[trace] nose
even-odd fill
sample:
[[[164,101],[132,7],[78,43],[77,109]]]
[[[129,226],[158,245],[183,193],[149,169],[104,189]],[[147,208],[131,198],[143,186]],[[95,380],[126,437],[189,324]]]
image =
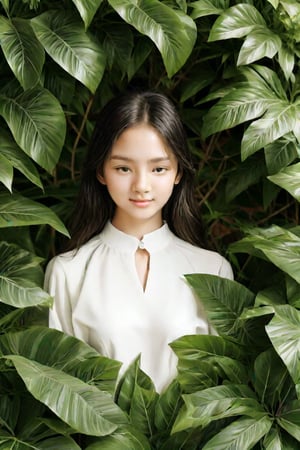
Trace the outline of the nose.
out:
[[[150,191],[151,189],[150,177],[146,171],[141,171],[137,173],[136,173],[133,184],[133,191],[135,192],[142,193],[146,193]]]

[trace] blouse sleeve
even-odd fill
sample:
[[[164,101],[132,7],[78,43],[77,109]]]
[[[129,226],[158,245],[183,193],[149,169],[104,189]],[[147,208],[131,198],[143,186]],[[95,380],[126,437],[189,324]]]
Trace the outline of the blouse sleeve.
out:
[[[50,261],[46,269],[45,275],[44,288],[54,299],[53,305],[49,312],[49,327],[57,329],[71,335],[74,335],[72,323],[72,311],[68,293],[68,289],[64,269],[57,256]]]
[[[219,273],[218,275],[224,278],[227,278],[233,280],[234,276],[233,275],[233,271],[231,266],[229,262],[224,258],[222,258],[222,262],[220,268]]]

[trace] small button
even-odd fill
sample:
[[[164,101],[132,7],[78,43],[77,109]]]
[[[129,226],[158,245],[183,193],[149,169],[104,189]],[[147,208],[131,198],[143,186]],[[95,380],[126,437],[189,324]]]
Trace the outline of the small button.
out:
[[[138,246],[140,250],[141,248],[142,250],[145,249],[145,245],[143,241],[142,240],[140,241],[139,242]]]

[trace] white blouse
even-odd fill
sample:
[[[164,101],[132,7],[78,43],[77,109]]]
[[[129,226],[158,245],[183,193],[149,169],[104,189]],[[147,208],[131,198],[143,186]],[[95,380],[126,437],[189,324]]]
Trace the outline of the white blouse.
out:
[[[193,273],[214,274],[229,278],[233,277],[231,267],[227,260],[217,253],[196,247],[176,237],[165,224],[160,228],[144,236],[142,243],[136,238],[120,231],[108,222],[103,231],[85,244],[77,251],[68,252],[55,257],[48,264],[45,277],[45,288],[54,298],[54,306],[50,311],[49,326],[63,331],[84,341],[93,347],[103,355],[123,362],[121,374],[140,353],[141,357],[141,369],[150,376],[158,392],[162,391],[176,375],[177,358],[168,344],[177,338],[187,334],[207,334],[211,331],[201,304],[195,297],[183,275]],[[135,253],[140,244],[150,253],[150,264],[146,287],[144,291],[137,273],[135,262]]]

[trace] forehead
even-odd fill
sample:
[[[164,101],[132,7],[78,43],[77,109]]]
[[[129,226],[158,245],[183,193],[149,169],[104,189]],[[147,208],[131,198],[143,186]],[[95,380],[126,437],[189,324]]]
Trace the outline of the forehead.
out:
[[[141,157],[146,157],[150,159],[167,157],[171,159],[176,157],[160,133],[153,127],[147,124],[140,124],[131,127],[122,132],[112,146],[110,154],[110,158],[117,156],[124,156],[135,159]]]

